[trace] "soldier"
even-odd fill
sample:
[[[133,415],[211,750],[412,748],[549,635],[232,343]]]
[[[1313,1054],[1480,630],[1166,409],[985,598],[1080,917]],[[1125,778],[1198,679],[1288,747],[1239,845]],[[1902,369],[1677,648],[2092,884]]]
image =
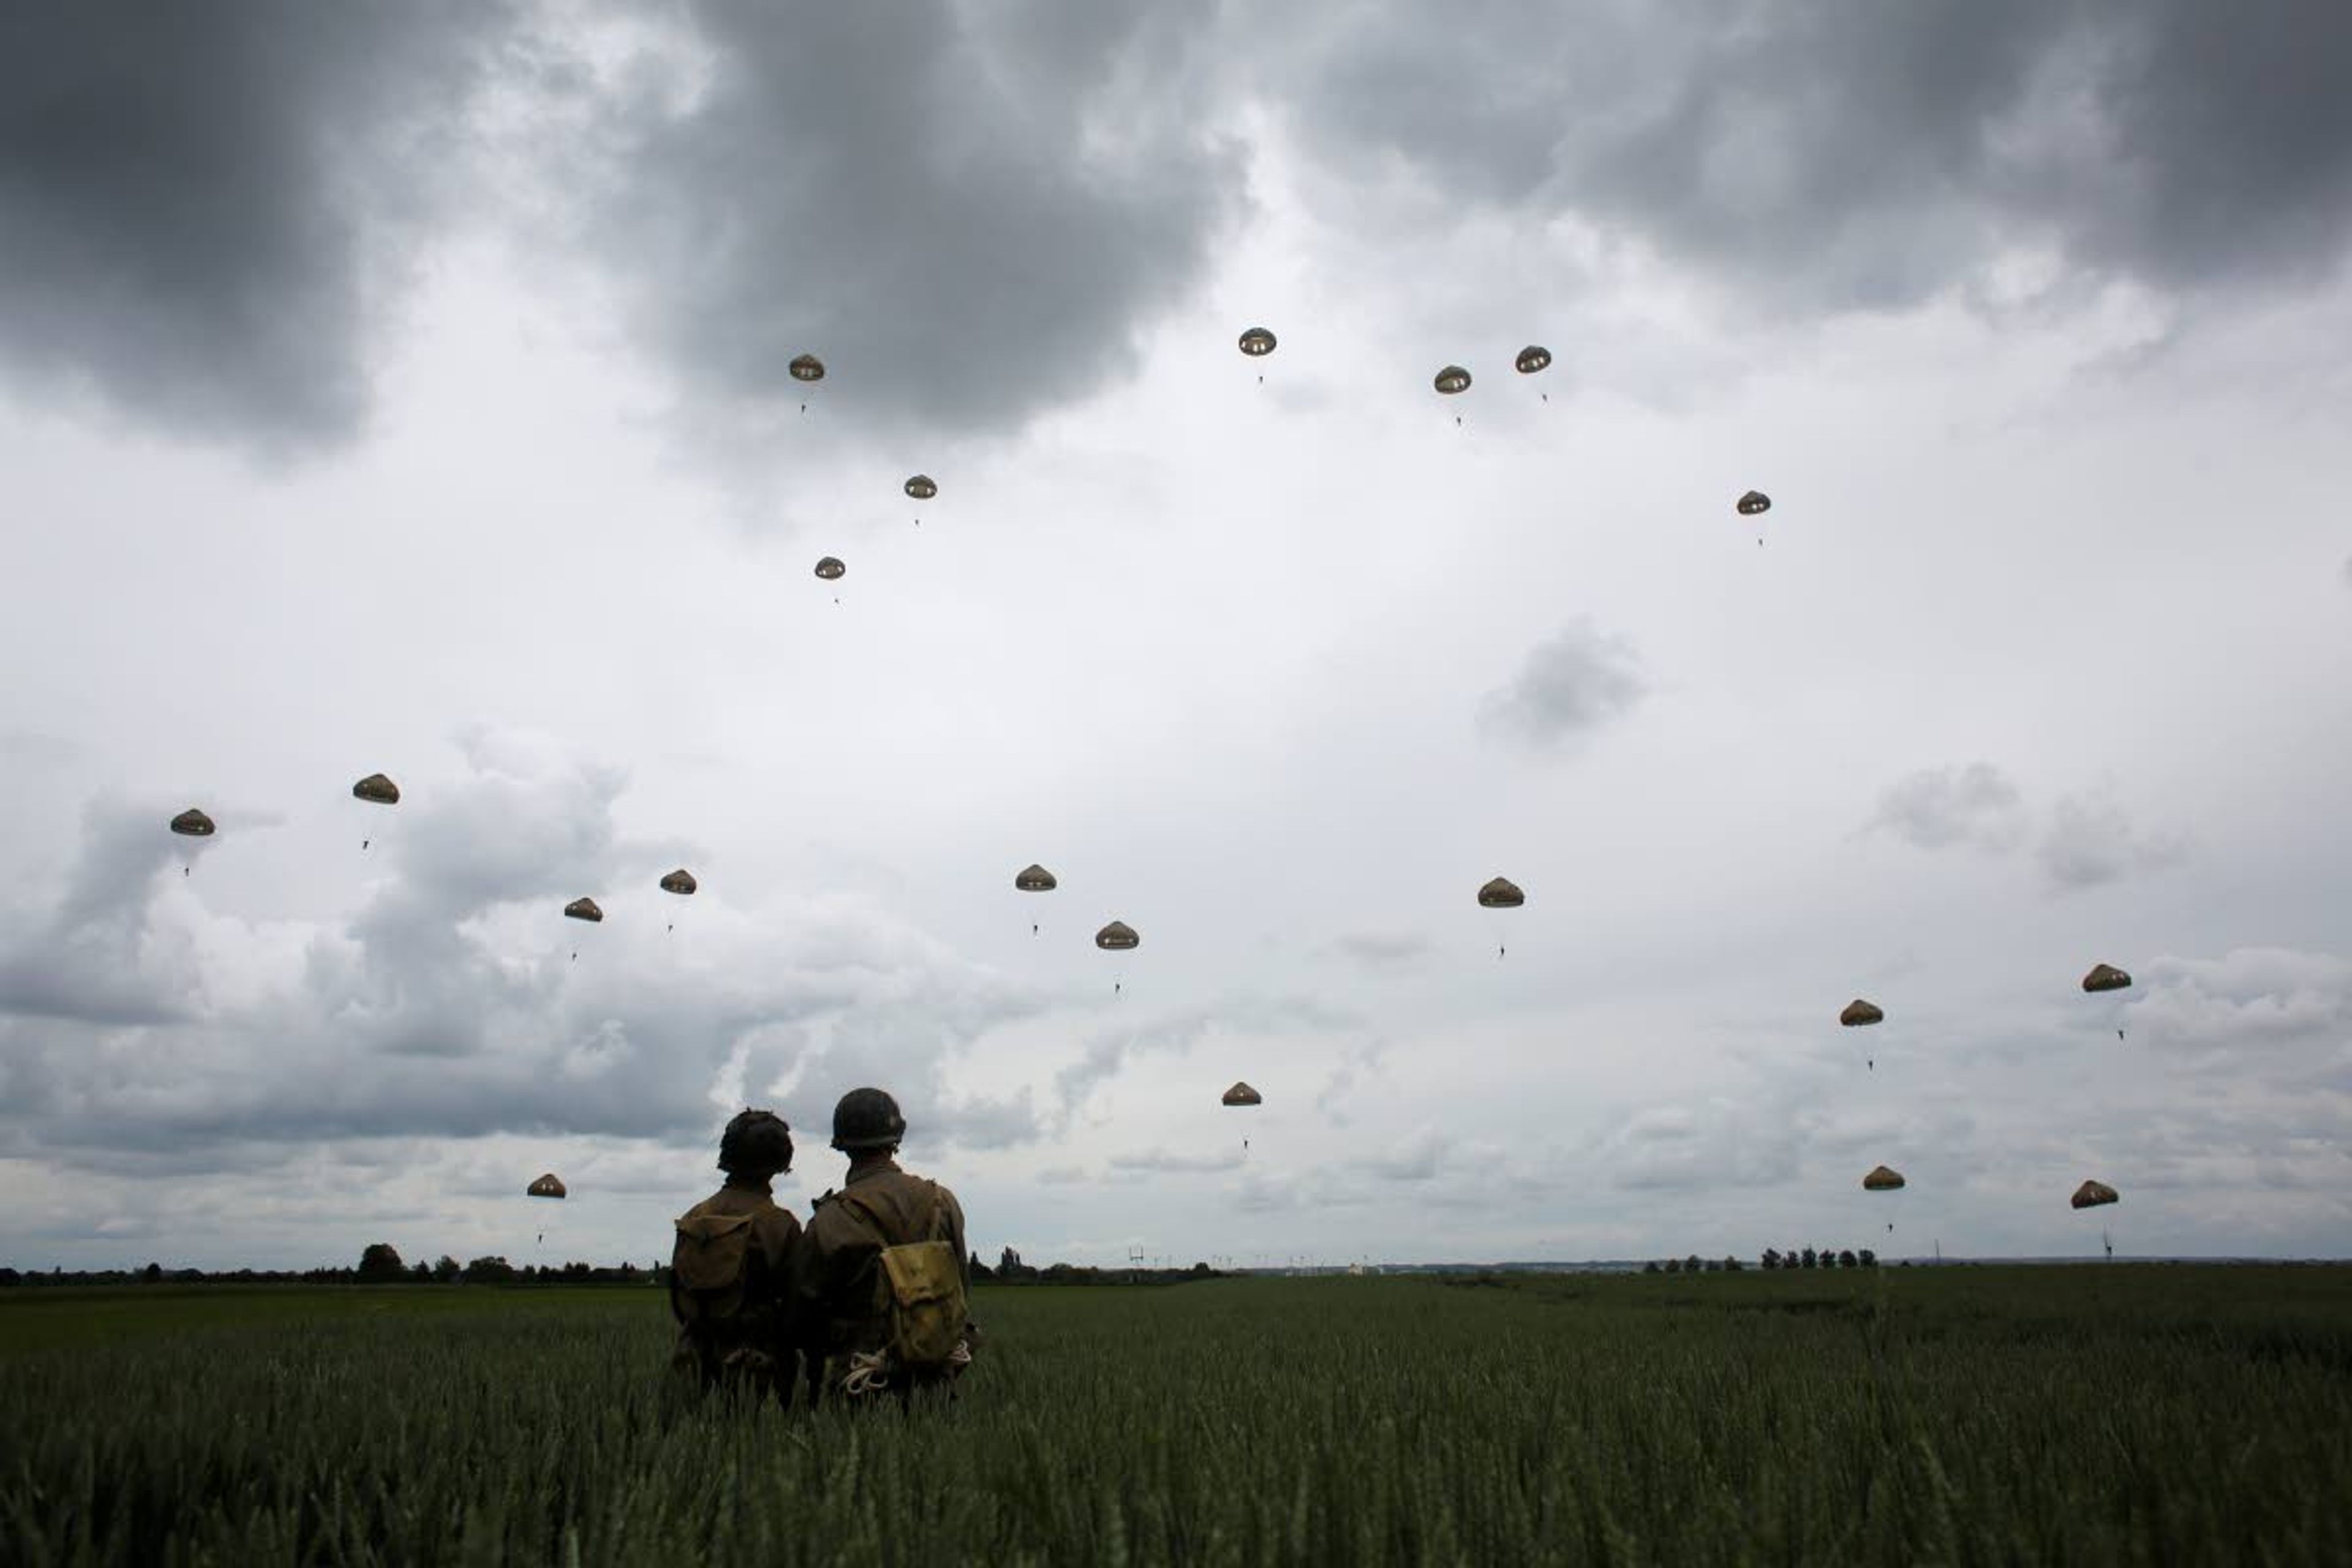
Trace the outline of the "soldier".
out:
[[[879,1089],[861,1087],[842,1097],[834,1114],[832,1146],[850,1157],[843,1189],[821,1195],[795,1258],[792,1300],[803,1333],[812,1398],[833,1394],[856,1399],[888,1392],[908,1400],[915,1389],[949,1384],[970,1364],[979,1334],[969,1317],[969,1258],[962,1210],[947,1187],[903,1171],[893,1158],[905,1133],[906,1122],[893,1097]]]
[[[747,1109],[729,1122],[721,1136],[718,1165],[728,1176],[720,1190],[677,1219],[669,1299],[681,1330],[672,1365],[697,1375],[705,1390],[721,1384],[746,1386],[791,1405],[795,1379],[795,1346],[787,1298],[792,1265],[803,1231],[796,1217],[772,1198],[771,1178],[790,1169],[794,1150],[787,1123],[769,1110]]]

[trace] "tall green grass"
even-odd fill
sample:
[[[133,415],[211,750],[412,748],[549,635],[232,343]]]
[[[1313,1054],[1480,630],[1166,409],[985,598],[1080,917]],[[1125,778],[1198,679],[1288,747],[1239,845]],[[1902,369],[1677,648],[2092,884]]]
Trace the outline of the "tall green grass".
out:
[[[2352,1545],[2352,1270],[2116,1268],[1607,1279],[1244,1280],[1154,1289],[982,1290],[988,1349],[952,1408],[927,1413],[743,1410],[684,1396],[661,1375],[669,1333],[658,1293],[446,1291],[395,1310],[396,1292],[304,1292],[307,1310],[179,1327],[173,1298],[139,1301],[105,1344],[54,1342],[0,1355],[0,1560],[21,1563],[2347,1563]],[[0,1350],[35,1319],[37,1290],[0,1304]]]

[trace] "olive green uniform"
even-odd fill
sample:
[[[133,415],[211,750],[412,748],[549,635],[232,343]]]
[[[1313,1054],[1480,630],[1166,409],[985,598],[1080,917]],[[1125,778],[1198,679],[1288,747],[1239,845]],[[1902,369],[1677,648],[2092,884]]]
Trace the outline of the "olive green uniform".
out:
[[[689,1322],[685,1290],[677,1279],[677,1262],[684,1238],[674,1248],[670,1290],[673,1313],[682,1326],[673,1364],[698,1372],[705,1387],[715,1384],[730,1372],[740,1373],[789,1403],[793,1393],[796,1334],[789,1297],[794,1258],[803,1238],[801,1224],[791,1211],[775,1204],[766,1178],[731,1176],[719,1191],[679,1216],[680,1225],[709,1216],[751,1216],[751,1238],[746,1252],[741,1305],[723,1320],[697,1327]]]
[[[970,1256],[961,1205],[948,1188],[908,1173],[887,1158],[854,1169],[845,1184],[850,1202],[831,1192],[820,1198],[794,1256],[789,1309],[801,1329],[812,1388],[837,1386],[851,1353],[883,1350],[890,1341],[890,1289],[879,1259],[884,1247],[942,1239],[952,1247],[969,1300]]]

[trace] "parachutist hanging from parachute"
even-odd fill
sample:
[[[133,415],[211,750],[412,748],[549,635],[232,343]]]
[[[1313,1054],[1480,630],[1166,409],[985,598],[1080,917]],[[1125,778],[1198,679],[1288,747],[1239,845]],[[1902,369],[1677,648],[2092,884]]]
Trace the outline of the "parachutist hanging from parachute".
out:
[[[824,380],[825,368],[822,361],[813,353],[803,353],[794,357],[789,363],[789,372],[794,379],[804,384],[814,384]],[[808,405],[804,396],[800,405],[800,413],[804,416]]]
[[[1506,878],[1497,876],[1482,886],[1477,892],[1477,901],[1480,907],[1489,909],[1517,909],[1525,904],[1524,891]],[[1498,959],[1507,955],[1507,946],[1498,943]]]
[[[565,1185],[553,1173],[547,1173],[533,1180],[527,1188],[527,1197],[562,1200],[568,1194]],[[538,1244],[543,1245],[545,1233],[542,1228],[535,1238]]]
[[[352,796],[362,801],[387,806],[396,805],[401,797],[397,785],[383,773],[375,773],[361,779],[352,785]],[[362,839],[362,850],[366,852],[372,842],[371,837]]]
[[[1253,358],[1262,358],[1271,353],[1276,346],[1276,339],[1270,331],[1262,327],[1253,327],[1241,333],[1237,345],[1243,353]],[[1257,377],[1258,384],[1263,384],[1265,378],[1261,372]]]
[[[603,911],[592,898],[583,897],[572,901],[565,906],[563,912],[567,918],[600,924],[604,918]],[[572,954],[572,961],[576,962],[578,953],[576,948]]]
[[[1759,516],[1769,510],[1772,504],[1769,497],[1759,491],[1751,489],[1741,496],[1736,503],[1736,509],[1738,514],[1744,516]],[[1757,541],[1760,548],[1764,542],[1760,531]]]
[[[938,493],[937,482],[927,475],[918,473],[905,481],[904,489],[908,496],[919,501],[933,499]],[[919,516],[915,519],[915,525],[919,527]]]
[[[1882,1022],[1885,1016],[1883,1010],[1866,999],[1855,998],[1841,1011],[1839,1021],[1842,1026],[1850,1027],[1872,1026]],[[1874,1070],[1874,1058],[1866,1058],[1866,1070]]]
[[[840,559],[827,555],[821,558],[814,567],[814,574],[819,579],[826,581],[837,581],[845,575],[845,565]],[[842,602],[836,593],[834,601],[837,605]]]
[[[1904,1175],[1881,1163],[1866,1174],[1863,1182],[1864,1189],[1872,1192],[1889,1192],[1902,1190],[1906,1184]],[[1895,1229],[1893,1222],[1889,1221],[1886,1227],[1890,1235]]]
[[[697,892],[698,886],[697,879],[686,868],[681,868],[663,876],[657,884],[662,891],[678,896],[690,896]],[[667,932],[675,932],[674,920],[666,928]]]
[[[2129,988],[2134,984],[2128,973],[2105,963],[2098,963],[2084,977],[2080,984],[2085,993],[2097,994]],[[2119,1026],[2116,1031],[2118,1042],[2125,1040],[2125,1030]]]
[[[1433,379],[1433,385],[1440,394],[1450,396],[1461,395],[1473,384],[1470,373],[1463,367],[1450,364],[1441,369]],[[1454,418],[1458,427],[1463,423],[1461,416],[1457,414]]]
[[[170,822],[170,830],[176,835],[193,837],[209,837],[216,832],[215,822],[201,809],[191,807],[175,816]],[[192,873],[192,859],[184,866],[184,879]]]
[[[1035,893],[1054,890],[1057,886],[1057,880],[1052,872],[1038,864],[1032,864],[1016,874],[1014,885],[1018,891]],[[1039,933],[1039,923],[1033,921],[1033,937]]]
[[[1221,1105],[1229,1108],[1245,1108],[1262,1105],[1262,1094],[1244,1081],[1237,1081],[1222,1095]],[[1249,1140],[1245,1136],[1243,1141],[1243,1150],[1245,1159],[1249,1149]]]
[[[1132,951],[1139,945],[1139,936],[1133,929],[1118,920],[1113,920],[1098,931],[1095,938],[1096,945],[1104,951],[1121,952]],[[1115,978],[1114,993],[1115,996],[1120,994],[1123,983]]]
[[[1519,352],[1515,361],[1515,367],[1520,374],[1535,374],[1546,369],[1552,363],[1552,357],[1549,350],[1539,345],[1529,344]],[[1548,403],[1548,393],[1542,393],[1541,400]]]

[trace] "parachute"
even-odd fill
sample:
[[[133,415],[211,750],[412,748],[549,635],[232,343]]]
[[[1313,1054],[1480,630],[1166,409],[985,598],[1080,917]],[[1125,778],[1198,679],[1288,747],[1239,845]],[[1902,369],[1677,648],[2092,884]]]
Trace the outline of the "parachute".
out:
[[[1059,885],[1054,875],[1041,865],[1032,864],[1016,874],[1014,884],[1016,889],[1025,892],[1041,892],[1053,890]],[[1033,921],[1033,936],[1039,933],[1039,922]]]
[[[1252,327],[1242,333],[1238,341],[1238,346],[1243,353],[1253,358],[1262,358],[1271,353],[1276,346],[1276,336],[1269,331],[1262,327]],[[1257,378],[1261,384],[1265,381],[1262,372]]]
[[[554,1174],[550,1173],[542,1174],[531,1182],[527,1188],[527,1196],[562,1200],[567,1196],[566,1185]]]
[[[1222,1105],[1228,1107],[1249,1107],[1262,1104],[1262,1095],[1244,1081],[1237,1081],[1222,1096]]]
[[[1538,374],[1549,368],[1552,362],[1552,355],[1549,350],[1539,345],[1530,344],[1520,351],[1515,361],[1515,369],[1523,375]],[[1548,394],[1542,394],[1542,400],[1548,403]]]
[[[1477,901],[1481,907],[1494,909],[1522,907],[1525,901],[1525,896],[1521,889],[1505,878],[1498,876],[1486,882],[1478,889]]]
[[[830,581],[838,579],[845,575],[845,564],[837,558],[824,555],[815,565],[814,574],[820,579]]]
[[[175,834],[191,837],[210,837],[215,833],[215,824],[205,812],[196,808],[188,808],[171,819],[170,829]]]
[[[1446,365],[1433,378],[1434,388],[1442,395],[1457,395],[1466,390],[1472,383],[1471,374],[1465,369],[1456,365]]]
[[[2073,1208],[2079,1209],[2114,1204],[2119,1202],[2119,1194],[2115,1188],[2095,1180],[2085,1180],[2073,1194],[2070,1202]]]
[[[1885,1016],[1883,1010],[1867,1000],[1857,998],[1849,1003],[1839,1014],[1839,1022],[1844,1026],[1859,1026],[1874,1025],[1883,1021]]]
[[[573,900],[565,906],[563,912],[566,917],[593,922],[601,922],[604,918],[603,911],[592,898],[583,897]]]
[[[804,384],[814,384],[824,378],[825,368],[822,361],[814,353],[803,353],[793,357],[787,369],[794,379]],[[804,399],[800,405],[800,412],[805,415],[807,405]]]
[[[1888,1191],[1903,1189],[1906,1184],[1904,1175],[1881,1163],[1866,1174],[1863,1181],[1863,1186],[1869,1191]]]
[[[1742,495],[1736,503],[1736,508],[1739,515],[1746,516],[1759,515],[1770,510],[1771,504],[1770,498],[1759,491],[1750,489]]]
[[[1498,876],[1481,886],[1477,893],[1477,902],[1483,909],[1515,909],[1524,906],[1525,895],[1521,889],[1506,878]],[[1507,956],[1507,945],[1498,943],[1498,957]]]
[[[386,805],[396,805],[401,797],[398,786],[385,774],[377,772],[361,779],[352,785],[352,793],[355,798],[366,802]],[[362,838],[362,851],[370,847],[373,838]]]
[[[689,896],[697,892],[699,884],[690,871],[680,868],[660,878],[658,883],[659,889],[674,895]],[[666,926],[666,931],[674,932],[674,921]]]
[[[1119,921],[1113,920],[1098,931],[1095,937],[1096,946],[1106,951],[1121,952],[1132,951],[1139,945],[1139,936],[1134,930]],[[1114,995],[1118,995],[1123,988],[1123,982],[1114,978]]]
[[[2100,993],[2128,988],[2133,984],[2132,977],[2126,972],[2105,963],[2096,963],[2081,981],[2082,989],[2086,993]]]
[[[917,474],[906,480],[904,487],[906,493],[911,498],[919,500],[933,499],[939,490],[936,482],[927,475]]]

